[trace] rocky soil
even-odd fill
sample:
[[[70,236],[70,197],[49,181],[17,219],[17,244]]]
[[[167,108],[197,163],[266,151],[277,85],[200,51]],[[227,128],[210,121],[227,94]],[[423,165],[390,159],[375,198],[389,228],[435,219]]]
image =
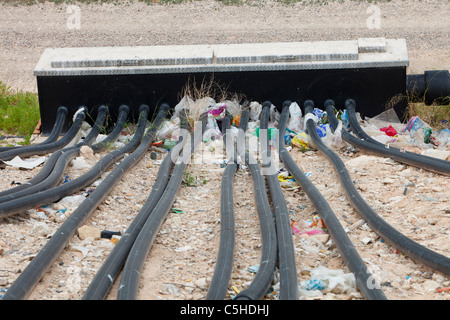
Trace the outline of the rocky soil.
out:
[[[347,1],[343,4],[333,2],[322,6],[283,5],[267,1],[264,5],[224,6],[215,1],[197,1],[174,5],[148,5],[140,3],[121,5],[80,5],[82,21],[80,30],[69,30],[66,25],[68,14],[65,6],[46,3],[29,6],[0,5],[0,14],[3,18],[0,27],[0,80],[15,88],[34,91],[36,86],[32,71],[44,49],[48,47],[142,45],[334,40],[376,36],[407,39],[411,62],[408,72],[422,72],[429,69],[449,69],[449,1],[402,1],[396,0],[378,4],[382,12],[381,29],[368,29],[366,24],[368,3],[361,1]],[[215,267],[220,235],[220,193],[223,159],[212,152],[222,148],[220,140],[202,144],[207,163],[190,165],[173,207],[162,227],[149,254],[142,275],[138,299],[204,299]],[[355,184],[364,198],[380,216],[405,235],[441,254],[449,256],[450,181],[447,177],[366,153],[343,144],[334,149],[345,163]],[[142,206],[151,190],[161,159],[165,154],[164,149],[155,160],[148,154],[118,182],[111,193],[85,223],[95,231],[87,236],[80,230],[28,298],[34,300],[79,300],[114,245],[114,240],[97,237],[100,230],[124,231]],[[410,300],[449,300],[450,278],[414,261],[387,244],[364,222],[348,201],[332,166],[321,153],[313,149],[303,152],[295,147],[289,152],[329,202],[362,257],[389,299]],[[5,291],[40,250],[77,204],[50,204],[47,208],[38,208],[0,220],[0,289]],[[254,276],[255,267],[260,263],[261,238],[250,172],[242,167],[235,176],[235,194],[236,238],[235,258],[227,299],[246,288]],[[340,287],[321,290],[306,290],[307,281],[329,270],[337,271],[341,279],[348,279],[348,270],[326,231],[317,235],[293,234],[301,299],[329,299],[334,300],[363,299],[349,280]],[[314,207],[302,189],[288,183],[283,189],[292,222],[312,224],[319,221]],[[28,170],[5,166],[0,173],[0,191],[25,182],[39,171],[41,166]],[[76,168],[72,165],[67,169],[66,176],[71,180],[85,172],[89,168]],[[272,287],[265,299],[278,299],[278,283],[276,275]],[[97,156],[81,155],[90,166],[96,162],[103,154]],[[428,147],[406,144],[404,148],[421,153]],[[95,188],[95,184],[76,194],[85,196]],[[117,283],[107,298],[117,299]],[[45,137],[34,136],[31,143],[37,143]],[[448,146],[440,151],[450,151]]]

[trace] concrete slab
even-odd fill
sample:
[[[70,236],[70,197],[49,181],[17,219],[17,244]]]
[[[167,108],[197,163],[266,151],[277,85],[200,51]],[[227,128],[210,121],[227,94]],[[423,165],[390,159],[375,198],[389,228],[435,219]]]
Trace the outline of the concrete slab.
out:
[[[358,41],[358,52],[361,53],[382,52],[386,52],[386,40],[383,36],[379,38],[359,38]]]
[[[61,76],[106,75],[157,74],[180,73],[230,72],[251,71],[313,70],[385,67],[403,67],[409,65],[406,43],[405,39],[363,39],[347,41],[271,43],[215,45],[169,46],[137,47],[68,48],[60,48],[46,49],[43,54],[34,71],[35,76]]]

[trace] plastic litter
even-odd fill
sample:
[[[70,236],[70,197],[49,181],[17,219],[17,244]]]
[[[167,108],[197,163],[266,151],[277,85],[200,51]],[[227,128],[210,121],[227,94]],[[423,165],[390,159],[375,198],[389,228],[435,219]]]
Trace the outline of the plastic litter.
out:
[[[290,115],[290,119],[286,129],[292,130],[294,132],[298,132],[302,131],[303,127],[302,116],[302,112],[299,106],[296,102],[293,102],[289,107]]]
[[[262,109],[262,105],[259,103],[254,101],[252,102],[251,102],[249,106],[250,108],[250,114],[249,116],[251,121],[257,121],[259,120]]]
[[[304,281],[300,282],[300,291],[305,290],[311,291],[312,290],[319,290],[325,293],[331,292],[337,294],[341,293],[349,294],[357,292],[355,276],[351,273],[346,273],[340,269],[329,269],[326,267],[320,265],[320,266],[311,271],[311,279]]]
[[[259,269],[259,265],[253,265],[255,266],[248,267],[248,268],[247,270],[252,273],[257,273]]]
[[[319,279],[310,279],[306,281],[304,285],[306,290],[310,291],[311,290],[324,290],[326,287],[326,283],[323,281]]]
[[[304,221],[305,220],[300,220],[292,222],[291,225],[292,233],[295,235],[300,235],[304,234],[311,235],[324,234],[328,231],[327,230],[322,220],[319,216],[315,215],[312,220]]]
[[[303,152],[307,151],[309,148],[308,139],[309,141],[309,139],[306,133],[302,131],[300,132],[299,132],[293,137],[291,141],[291,145],[298,148]]]
[[[80,157],[77,157],[71,161],[71,164],[74,169],[78,170],[87,169],[92,167],[84,158]]]
[[[69,196],[65,197],[58,202],[56,203],[68,209],[75,208],[79,206],[86,198],[84,195],[72,195],[74,196]]]
[[[42,157],[27,159],[21,159],[18,155],[11,160],[7,161],[2,161],[6,164],[15,167],[27,169],[32,169],[40,165],[46,161],[47,157],[44,156]]]
[[[380,128],[380,131],[385,132],[387,136],[393,137],[397,135],[398,133],[396,129],[391,126],[393,125],[389,125],[389,127],[384,127]]]

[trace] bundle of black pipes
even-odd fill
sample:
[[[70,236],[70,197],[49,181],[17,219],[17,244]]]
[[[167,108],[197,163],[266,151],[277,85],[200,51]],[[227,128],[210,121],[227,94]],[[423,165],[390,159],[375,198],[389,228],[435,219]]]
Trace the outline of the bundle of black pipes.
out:
[[[149,113],[149,107],[145,105],[141,105],[138,131],[127,145],[110,153],[115,153],[115,157],[110,157],[116,161],[125,156],[126,153],[132,152],[110,172],[95,189],[64,222],[53,235],[52,237],[42,249],[13,283],[2,299],[7,300],[13,300],[24,299],[28,296],[39,281],[65,247],[77,230],[105,198],[115,186],[115,182],[122,178],[125,173],[138,162],[144,156],[155,136],[156,132],[163,120],[166,116],[169,108],[168,104],[162,104],[154,121],[149,129],[144,135]]]
[[[307,131],[312,139],[314,144],[319,151],[325,155],[334,166],[344,188],[348,198],[357,211],[364,219],[371,228],[384,239],[401,252],[410,257],[434,269],[447,275],[450,275],[450,259],[427,248],[410,239],[399,232],[385,221],[369,206],[356,189],[343,161],[336,153],[325,145],[319,136],[316,129],[316,124],[312,117],[306,121]],[[332,105],[329,101],[327,105],[329,111],[328,118],[334,128],[336,128],[338,122],[332,109]],[[305,114],[312,114],[314,106],[314,102],[309,100],[304,103]],[[343,137],[348,135],[347,131],[342,131]]]

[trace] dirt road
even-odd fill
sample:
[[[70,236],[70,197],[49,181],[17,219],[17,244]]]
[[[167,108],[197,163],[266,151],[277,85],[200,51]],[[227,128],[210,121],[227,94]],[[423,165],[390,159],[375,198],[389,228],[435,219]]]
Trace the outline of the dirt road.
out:
[[[434,0],[420,1],[415,0],[407,1],[398,0],[377,4],[375,8],[365,1],[346,1],[342,4],[335,2],[325,5],[285,5],[269,1],[265,1],[243,6],[223,5],[217,1],[208,0],[204,1],[190,1],[175,5],[148,5],[143,3],[90,5],[79,4],[79,26],[72,18],[76,11],[68,11],[68,6],[48,3],[25,6],[0,5],[0,28],[0,80],[15,88],[37,90],[33,70],[44,49],[48,47],[133,46],[191,44],[293,41],[350,40],[365,37],[403,38],[407,40],[410,59],[410,73],[417,73],[432,69],[448,69],[450,65],[450,5],[449,1]]]

